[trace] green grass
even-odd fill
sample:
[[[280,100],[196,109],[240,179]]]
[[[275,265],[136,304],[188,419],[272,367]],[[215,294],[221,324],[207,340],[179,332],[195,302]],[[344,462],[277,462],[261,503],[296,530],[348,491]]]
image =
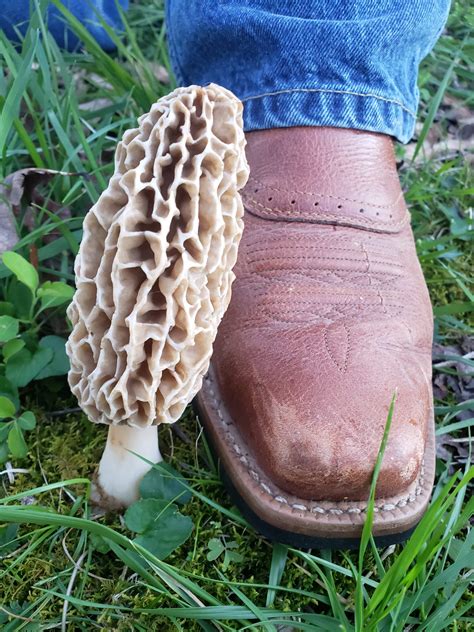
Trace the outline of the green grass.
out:
[[[469,580],[474,561],[474,537],[468,521],[473,508],[468,496],[474,469],[463,463],[438,459],[436,488],[430,510],[406,545],[377,551],[366,533],[363,552],[300,551],[259,538],[228,500],[198,421],[189,410],[178,426],[161,430],[163,455],[185,476],[193,497],[181,510],[195,522],[191,538],[162,562],[135,544],[119,515],[94,516],[88,500],[89,478],[101,455],[106,429],[94,426],[73,409],[76,405],[63,379],[51,378],[34,383],[21,393],[23,405],[35,411],[39,423],[28,439],[29,456],[12,463],[17,472],[13,485],[1,474],[0,507],[0,527],[0,559],[0,624],[2,631],[62,629],[75,630],[359,630],[363,631],[466,630],[471,628]],[[34,226],[27,228],[20,215],[18,251],[28,258],[38,258],[40,274],[71,282],[74,255],[81,236],[81,218],[105,187],[113,167],[113,152],[117,140],[153,102],[175,86],[160,82],[168,65],[161,3],[156,1],[129,12],[129,36],[114,57],[107,56],[88,38],[83,55],[60,52],[38,16],[19,51],[0,34],[0,51],[6,72],[0,78],[0,178],[31,165],[76,174],[55,176],[41,187],[44,200],[35,207]],[[442,144],[454,136],[447,106],[473,107],[473,72],[468,63],[474,53],[473,14],[467,2],[456,2],[453,8],[447,31],[421,69],[420,139],[415,157],[410,148],[398,148],[401,177],[412,212],[418,250],[435,309],[437,343],[455,346],[472,333],[472,241],[472,154],[455,152],[450,146],[431,157],[429,140],[435,131]],[[436,403],[438,433],[451,432],[455,445],[470,446],[471,418],[458,418],[461,406],[456,391],[460,363],[472,372],[473,360],[454,353],[458,364],[438,367],[436,376],[447,388],[446,396]],[[219,538],[241,556],[226,567],[223,556],[208,561],[209,542]],[[44,324],[44,333],[66,333],[64,318],[52,318]],[[58,219],[52,209],[69,209],[69,216]],[[7,271],[0,266],[0,285]]]

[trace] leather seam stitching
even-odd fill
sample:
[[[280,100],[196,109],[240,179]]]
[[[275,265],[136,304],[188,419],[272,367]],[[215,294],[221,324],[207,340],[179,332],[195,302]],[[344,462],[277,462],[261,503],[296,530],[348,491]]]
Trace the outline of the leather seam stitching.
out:
[[[317,305],[320,307],[327,305],[342,306],[340,307],[355,305],[362,306],[356,299],[355,290],[353,290],[353,300],[347,301],[326,301],[322,302],[318,301],[299,301],[299,303],[304,303],[313,307]],[[296,292],[290,297],[278,297],[278,305],[280,305],[285,301],[293,301],[293,299],[306,298],[306,293],[300,292]],[[278,283],[287,287],[287,282],[280,279],[271,279],[265,276],[263,272],[254,272],[265,282]],[[387,290],[390,294],[395,294],[400,295],[392,297],[396,300],[400,297],[406,297],[406,292],[391,289]],[[363,307],[365,308],[381,306],[381,301],[376,302],[364,302]],[[261,285],[257,279],[253,280],[246,281],[250,287],[252,285],[260,289]],[[386,304],[387,307],[405,308],[406,304],[399,304],[391,302]],[[359,293],[367,290],[368,286],[355,286]],[[295,272],[292,276],[301,276],[307,280],[308,276]],[[329,282],[325,281],[323,282],[329,285]],[[321,281],[316,282],[321,283]]]
[[[352,301],[344,302],[340,303],[331,301],[327,301],[323,303],[316,301],[299,300],[298,303],[301,305],[307,305],[311,307],[322,307],[326,306],[345,307],[359,305],[358,301]],[[380,302],[375,303],[364,303],[363,307],[366,308],[373,307],[377,307],[385,305],[386,307],[395,308],[403,308],[404,304],[388,303],[383,304]],[[280,296],[277,305],[282,306],[283,301]],[[299,298],[300,294],[295,294],[295,298]]]
[[[343,225],[356,226],[362,224],[372,228],[381,230],[389,228],[397,229],[406,224],[409,219],[408,212],[400,222],[383,222],[380,220],[361,218],[345,218],[341,215],[336,215],[325,212],[319,217],[308,211],[293,210],[289,217],[288,210],[277,208],[273,208],[268,207],[254,199],[245,195],[244,202],[249,207],[249,202],[259,207],[261,210],[248,208],[249,211],[254,210],[254,212],[280,220],[286,218],[295,216],[311,220],[314,223],[324,223],[325,220],[343,221]],[[282,217],[281,213],[285,214]]]
[[[263,189],[277,192],[288,193],[296,193],[311,197],[316,197],[322,199],[331,199],[339,201],[345,201],[372,207],[373,208],[386,209],[388,210],[394,208],[399,202],[403,195],[402,191],[393,203],[385,205],[379,205],[368,202],[364,200],[355,199],[337,196],[329,194],[323,194],[296,189],[292,190],[269,186],[251,175],[248,182],[252,181],[260,185]]]
[[[338,369],[342,373],[346,373],[348,366],[348,359],[349,353],[351,349],[351,343],[350,330],[343,321],[341,325],[345,331],[347,336],[347,347],[344,356],[343,366],[341,367],[339,362],[336,359],[334,355],[329,346],[329,342],[327,337],[328,331],[328,327],[326,326],[323,331],[323,338],[326,350],[329,356]],[[334,309],[331,311],[335,311]]]
[[[368,289],[368,286],[361,286],[354,283],[354,288],[350,288],[354,295],[353,300],[347,301],[327,301],[321,302],[309,301],[305,301],[305,304],[312,306],[318,305],[320,307],[325,305],[344,306],[356,305],[361,306],[361,303],[356,300],[356,290],[360,295],[360,291],[365,293]],[[274,284],[276,283],[287,287],[287,281],[280,279],[272,279],[266,276],[263,272],[256,271],[253,273],[257,275],[266,283]],[[279,305],[285,301],[292,301],[295,299],[305,298],[307,294],[302,292],[296,292],[290,297],[278,297]],[[247,285],[256,287],[260,296],[263,292],[259,279],[247,279]],[[393,297],[394,301],[401,297],[406,297],[406,292],[399,290],[385,289],[389,294],[398,295]],[[314,285],[330,285],[330,281],[310,278]],[[363,306],[364,308],[381,306],[381,301],[376,302],[364,302]],[[399,304],[391,302],[386,304],[388,307],[405,308],[406,304]],[[300,276],[308,280],[308,276],[294,271],[291,276]],[[275,272],[275,271],[269,269],[268,273]],[[338,276],[341,281],[346,281],[346,279],[342,279]],[[390,282],[383,281],[386,284]]]
[[[310,316],[307,311],[301,310],[292,310],[282,314],[276,315],[271,313],[270,309],[265,308],[265,314],[277,322],[283,323],[287,325],[316,325],[321,324],[321,319],[332,320],[331,324],[339,323],[341,319],[355,318],[351,315],[348,315],[335,307],[334,307],[322,317],[318,317],[308,318],[304,323],[291,317],[293,314],[305,316]],[[402,311],[401,307],[399,310],[391,314],[391,316],[399,316]],[[334,314],[339,315],[339,318],[335,319]],[[283,318],[286,314],[289,318]],[[387,314],[387,311],[382,313]]]
[[[286,272],[290,277],[299,276],[306,280],[311,280],[317,283],[330,283],[326,279],[322,279],[318,277],[314,277],[310,274],[304,273],[313,271],[310,269],[301,268],[304,272],[283,268],[275,267],[262,271],[252,271],[267,281],[288,285],[286,280],[270,278],[272,276],[264,276],[280,272]],[[342,282],[351,283],[359,290],[369,289],[369,285],[362,285],[355,282],[357,278],[351,277],[347,277],[342,274],[336,274],[350,272],[353,274],[358,274],[358,278],[362,277],[365,278],[363,270],[359,273],[345,269],[337,268],[322,268],[317,271],[318,275],[322,273],[329,273],[333,274]],[[392,277],[389,279],[375,280],[381,284],[386,285],[398,280],[399,276],[389,273],[378,272],[376,276]],[[389,289],[388,292],[406,295],[406,291]]]
[[[303,247],[305,251],[326,253],[324,252],[339,252],[342,254],[347,254],[357,256],[364,253],[360,249],[341,247],[334,247],[327,244],[332,244],[334,240],[328,239],[320,239],[318,236],[318,246],[305,243]],[[273,249],[279,252],[286,250],[293,252],[295,247],[301,245],[301,238],[293,238],[289,235],[287,235],[283,244],[277,240],[268,240],[266,247],[260,247],[252,248],[249,255],[258,254],[262,253],[267,254],[269,249]],[[390,266],[394,260],[383,259],[387,254],[380,249],[379,251],[372,250],[372,255],[376,257],[379,263]],[[358,261],[366,261],[363,259],[358,259]],[[400,253],[400,257],[405,253]],[[286,242],[295,242],[289,244]]]
[[[326,508],[316,505],[309,507],[300,503],[291,503],[286,495],[280,494],[274,495],[269,486],[260,479],[260,475],[249,466],[247,457],[241,454],[240,447],[233,441],[231,433],[228,427],[234,423],[225,420],[219,401],[211,385],[203,385],[207,389],[210,395],[219,419],[225,427],[225,432],[230,435],[232,447],[238,458],[249,474],[257,483],[266,495],[270,497],[277,502],[286,504],[292,508],[301,511],[312,513],[334,514],[336,515],[362,513],[367,510],[367,505],[361,505],[352,507],[348,509],[341,509],[336,505],[344,503],[358,501],[334,501],[334,507]],[[374,512],[388,512],[405,506],[409,503],[416,501],[418,496],[422,493],[424,482],[424,468],[425,464],[423,458],[421,463],[420,474],[418,478],[414,492],[401,498],[395,503],[386,503],[374,506]],[[206,379],[210,382],[214,381],[209,373]]]
[[[305,250],[319,252],[323,253],[327,251],[341,252],[345,254],[350,254],[359,255],[364,252],[359,248],[354,248],[338,247],[327,245],[333,243],[332,239],[320,240],[318,238],[318,243],[323,244],[317,246],[309,244],[304,245]],[[284,243],[280,243],[276,240],[269,240],[268,245],[278,248],[278,250],[293,250],[294,245],[286,245],[286,241],[293,241],[297,245],[301,244],[301,238],[292,238],[291,236],[287,236]],[[383,257],[385,253],[381,251],[371,253],[376,256],[380,262],[390,265],[393,261],[389,260],[382,261],[381,257]],[[264,248],[252,248],[251,254],[264,252],[265,254],[268,250],[268,246]],[[362,258],[360,261],[364,261]]]
[[[416,114],[399,101],[397,100],[370,93],[361,93],[353,91],[318,88],[294,88],[292,89],[285,89],[277,91],[262,93],[246,97],[242,99],[242,102],[259,99],[264,97],[275,96],[296,92],[305,93],[320,93],[335,94],[355,96],[366,98],[372,98],[387,103],[393,104],[398,106],[414,118],[416,118]]]
[[[356,270],[355,272],[365,273],[369,271],[367,265],[367,260],[355,259],[347,257],[329,257],[322,255],[321,256],[315,255],[290,255],[285,257],[285,261],[290,259],[293,260],[295,259],[303,261],[310,260],[333,261],[346,261],[366,266],[364,270]],[[405,265],[392,262],[388,263],[383,261],[373,260],[370,263],[374,265],[385,265],[388,267],[394,267],[404,269]],[[252,259],[250,254],[248,258],[249,263],[261,263],[266,262],[270,263],[272,262],[261,258]],[[348,270],[350,273],[352,270]]]

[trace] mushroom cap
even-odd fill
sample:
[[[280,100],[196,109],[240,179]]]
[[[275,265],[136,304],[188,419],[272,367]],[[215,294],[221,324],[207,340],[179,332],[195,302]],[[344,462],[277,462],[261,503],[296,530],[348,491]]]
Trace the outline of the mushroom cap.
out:
[[[176,421],[199,389],[209,365],[217,329],[230,300],[234,265],[243,228],[243,207],[238,190],[245,185],[248,175],[242,119],[242,104],[231,92],[211,83],[205,87],[193,86],[178,89],[156,102],[148,113],[138,119],[139,127],[125,132],[115,154],[115,170],[106,189],[85,217],[83,237],[75,264],[76,292],[68,311],[73,328],[66,347],[70,360],[69,384],[81,407],[93,422],[141,427]]]

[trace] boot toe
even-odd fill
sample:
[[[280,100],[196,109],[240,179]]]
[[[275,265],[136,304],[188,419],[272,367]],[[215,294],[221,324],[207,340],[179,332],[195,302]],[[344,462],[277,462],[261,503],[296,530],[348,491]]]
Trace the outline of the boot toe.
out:
[[[343,373],[320,354],[293,349],[291,356],[283,355],[277,345],[263,342],[262,353],[255,353],[257,341],[247,338],[225,353],[228,362],[238,348],[238,358],[218,369],[219,380],[231,413],[238,418],[238,425],[260,466],[279,487],[298,497],[315,500],[361,500],[367,498],[393,395],[397,393],[388,441],[377,484],[377,497],[391,497],[404,491],[419,474],[425,446],[426,430],[430,412],[430,389],[429,380],[418,357],[401,358],[391,352],[366,347],[352,350],[352,360]],[[321,332],[313,334],[313,348],[321,348],[314,340]],[[246,345],[251,345],[252,353],[245,354]],[[242,393],[254,393],[255,397],[243,397]]]

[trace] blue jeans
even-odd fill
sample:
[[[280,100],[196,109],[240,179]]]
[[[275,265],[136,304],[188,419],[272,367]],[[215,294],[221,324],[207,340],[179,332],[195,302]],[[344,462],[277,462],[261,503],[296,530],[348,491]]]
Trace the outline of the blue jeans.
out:
[[[373,131],[391,135],[406,143],[413,134],[418,101],[417,77],[420,60],[432,49],[444,26],[449,10],[450,0],[167,0],[167,23],[171,61],[180,85],[215,82],[232,90],[244,103],[245,131],[292,126],[331,126]]]
[[[101,18],[116,31],[120,31],[123,25],[117,5],[121,6],[124,11],[128,8],[128,0],[62,0],[63,5],[86,27],[100,45],[106,50],[115,50],[115,45],[101,24]],[[33,3],[28,0],[0,0],[0,29],[4,31],[9,39],[18,40],[17,31],[22,35],[27,31]],[[81,46],[81,42],[71,29],[67,28],[65,20],[59,10],[53,4],[48,4],[46,15],[48,29],[61,47],[70,50],[74,50]]]

